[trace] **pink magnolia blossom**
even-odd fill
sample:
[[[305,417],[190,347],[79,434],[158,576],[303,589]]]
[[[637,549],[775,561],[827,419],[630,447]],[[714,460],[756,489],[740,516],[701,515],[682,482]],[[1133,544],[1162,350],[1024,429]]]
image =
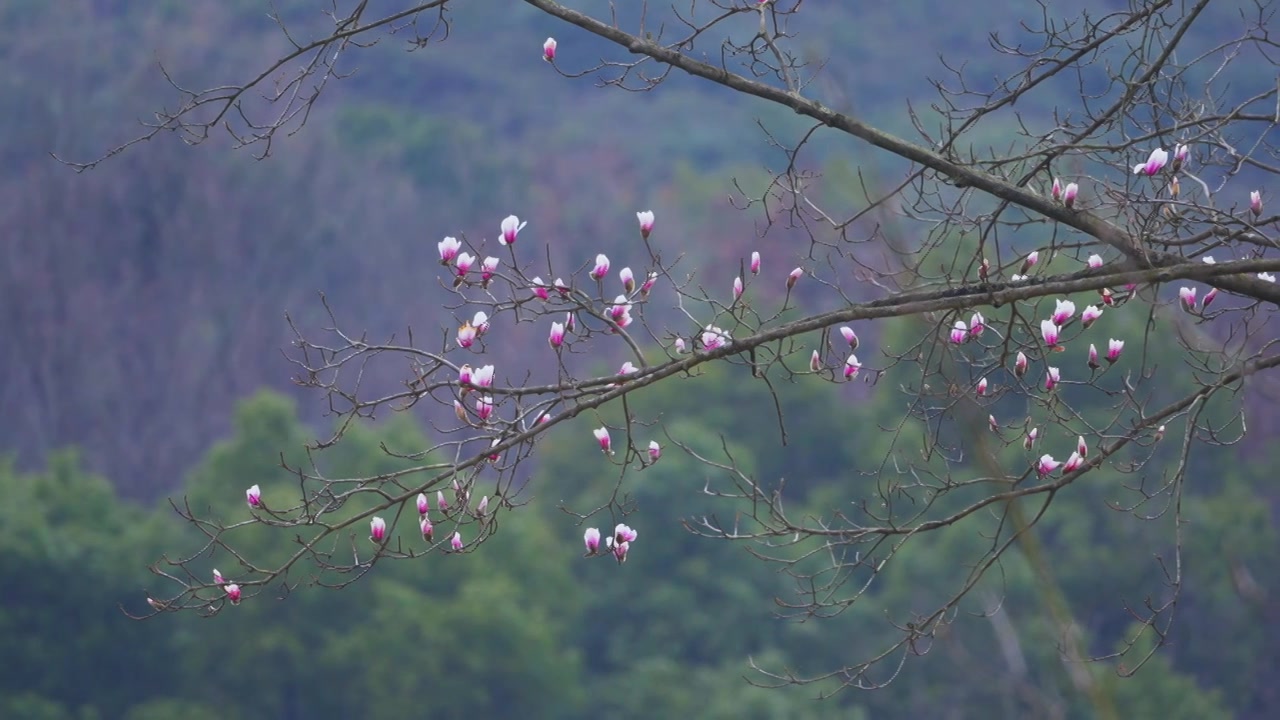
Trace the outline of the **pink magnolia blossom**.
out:
[[[551,416],[549,413],[545,413],[539,418],[538,423],[540,424],[548,422],[551,420]]]
[[[535,276],[531,281],[531,289],[535,297],[545,301],[549,299],[549,293],[548,288],[540,276]]]
[[[381,544],[386,537],[387,527],[385,520],[375,515],[370,522],[370,538],[373,542]]]
[[[640,288],[640,294],[642,298],[648,296],[653,287],[656,282],[658,275],[656,271],[649,272],[645,281]]]
[[[599,281],[608,273],[610,266],[610,262],[606,255],[602,254],[598,254],[595,260],[595,265],[589,276],[596,280]]]
[[[261,507],[261,491],[259,485],[254,484],[245,491],[246,501],[249,506],[253,508]]]
[[[548,37],[543,44],[543,57],[546,62],[554,62],[556,54],[557,42],[554,38]]]
[[[564,326],[566,332],[573,332],[576,325],[575,316],[573,311],[566,311]]]
[[[561,297],[567,297],[572,289],[558,276],[552,284]]]
[[[212,573],[213,577],[214,584],[219,586],[225,584],[225,580],[219,570],[215,568]]]
[[[976,391],[978,396],[985,396],[988,388],[988,380],[984,377],[979,380],[976,387]]]
[[[624,291],[629,294],[635,291],[636,286],[636,282],[632,271],[630,267],[625,267],[619,272],[619,276],[624,288]]]
[[[1103,260],[1099,254],[1091,254],[1087,260],[1087,266],[1092,269],[1096,269],[1102,267],[1103,263]]]
[[[490,396],[484,396],[477,399],[475,404],[475,408],[477,416],[481,422],[487,422],[493,411],[493,398]]]
[[[1062,464],[1047,453],[1041,456],[1036,465],[1036,471],[1042,478],[1048,475],[1058,468]]]
[[[455,532],[450,541],[451,549],[456,552],[462,550],[464,546],[461,537],[460,532]]]
[[[1085,307],[1081,314],[1081,320],[1083,328],[1088,328],[1102,316],[1102,309],[1096,306],[1090,305]]]
[[[621,564],[625,562],[629,551],[630,543],[625,541],[620,543],[614,543],[612,547],[612,551],[618,563]]]
[[[472,322],[473,325],[476,329],[478,335],[482,335],[488,331],[490,326],[487,313],[483,311],[477,311],[473,317]]]
[[[434,529],[433,525],[428,517],[424,515],[420,520],[420,530],[423,537],[427,542],[432,542],[433,539]]]
[[[1078,439],[1077,448],[1076,452],[1082,457],[1087,457],[1088,453],[1088,447],[1086,442],[1083,436],[1079,436]]]
[[[614,534],[614,539],[616,543],[627,542],[634,542],[637,537],[637,532],[629,526],[621,523],[615,525]]]
[[[990,429],[994,432],[998,432],[999,426],[993,414],[989,414],[988,420]]]
[[[487,388],[492,386],[495,372],[495,367],[491,364],[487,364],[475,370],[472,375],[472,381],[474,385],[478,387]]]
[[[655,223],[655,214],[651,211],[641,211],[636,213],[637,218],[643,239],[648,239]]]
[[[1015,375],[1020,378],[1026,374],[1028,367],[1028,360],[1024,352],[1018,351],[1015,361],[1014,368]]]
[[[593,556],[598,554],[601,536],[599,528],[587,528],[584,534],[584,543],[587,554]]]
[[[489,497],[485,494],[481,499],[477,505],[476,512],[476,516],[482,516],[486,514],[489,502]]]
[[[794,288],[794,287],[803,274],[803,268],[797,267],[790,272],[786,284],[787,290],[789,291]]]
[[[1078,184],[1073,182],[1066,185],[1063,195],[1063,204],[1069,209],[1073,208],[1078,194]]]
[[[1027,434],[1024,440],[1024,449],[1031,450],[1038,438],[1038,428],[1032,428]]]
[[[990,262],[988,258],[984,257],[981,262],[979,268],[979,277],[984,281],[988,279],[990,271]]]
[[[975,312],[972,316],[969,325],[969,333],[972,338],[979,338],[985,329],[985,319],[980,312]]]
[[[1060,381],[1060,370],[1056,367],[1048,367],[1047,370],[1044,385],[1045,390],[1050,392],[1054,390]]]
[[[1124,341],[1113,338],[1109,340],[1108,349],[1106,356],[1106,360],[1110,363],[1115,363],[1119,358],[1123,350],[1125,343]]]
[[[674,348],[677,353],[682,354],[687,352],[686,344],[683,338],[676,338],[674,342]]]
[[[819,353],[816,349],[812,351],[809,365],[810,371],[816,373],[822,369],[822,361]]]
[[[442,490],[437,490],[437,507],[439,511],[446,512],[449,508],[449,504]]]
[[[463,422],[470,425],[470,423],[464,406],[459,400],[455,399],[454,404],[455,415],[459,421]]]
[[[1051,319],[1046,319],[1041,322],[1041,331],[1043,339],[1048,347],[1053,348],[1058,346],[1060,330],[1059,326]]]
[[[500,262],[497,257],[487,256],[482,262],[481,270],[482,274],[481,278],[483,283],[487,284],[495,275]]]
[[[631,304],[627,299],[625,295],[618,295],[615,300],[609,311],[611,319],[621,328],[625,328],[633,322],[630,313]]]
[[[560,348],[563,343],[565,335],[565,328],[562,323],[552,322],[549,337],[549,343],[552,348]]]
[[[1062,472],[1065,474],[1071,473],[1080,468],[1083,463],[1083,457],[1077,452],[1073,452],[1062,466]]]
[[[1113,306],[1115,301],[1113,295],[1113,294],[1109,288],[1101,288],[1099,292],[1103,305],[1108,306]]]
[[[1195,311],[1196,303],[1196,291],[1194,287],[1182,286],[1179,291],[1179,297],[1183,310],[1190,313]]]
[[[1206,308],[1215,300],[1218,293],[1218,288],[1212,287],[1205,295],[1202,301],[1202,308]]]
[[[477,336],[476,328],[468,322],[459,327],[457,334],[457,343],[462,348],[470,348],[473,344]]]
[[[516,242],[518,234],[527,224],[527,222],[521,222],[518,217],[514,215],[510,215],[501,222],[500,229],[499,243],[504,246],[508,245],[512,245]]]
[[[611,447],[611,439],[607,427],[602,427],[593,430],[593,434],[598,442],[601,449],[605,454],[613,454]]]
[[[1189,159],[1189,147],[1184,144],[1176,144],[1173,156],[1173,169],[1175,172],[1180,169],[1183,164]]]
[[[859,340],[853,329],[847,326],[842,326],[839,331],[843,338],[848,343],[851,350],[856,350],[859,344]]]
[[[1076,309],[1075,304],[1069,300],[1057,300],[1055,310],[1052,316],[1052,323],[1058,326],[1063,326],[1074,316]]]
[[[1059,179],[1055,177],[1053,180],[1051,188],[1051,196],[1054,201],[1058,201],[1061,200],[1062,194],[1062,187]]]
[[[229,602],[233,605],[238,605],[242,596],[240,585],[232,583],[224,586],[224,591]]]
[[[445,237],[445,238],[438,243],[438,249],[442,265],[447,265],[456,258],[461,248],[461,242],[454,237]]]
[[[1144,163],[1139,163],[1133,167],[1133,174],[1144,174],[1150,177],[1158,173],[1166,164],[1168,160],[1168,154],[1163,148],[1156,148],[1150,152],[1148,160]]]
[[[704,348],[709,351],[718,349],[727,345],[731,342],[731,338],[725,331],[718,327],[709,324],[701,335],[701,341]]]
[[[459,384],[464,387],[471,384],[473,371],[471,366],[469,364],[465,364],[460,367],[458,379]]]
[[[1025,259],[1020,272],[1024,275],[1028,273],[1030,269],[1038,263],[1039,258],[1038,251],[1033,251],[1027,255]]]
[[[844,366],[844,376],[847,381],[856,378],[861,368],[861,364],[855,355],[851,354],[846,360]]]
[[[469,253],[463,252],[456,257],[456,266],[457,276],[461,278],[465,277],[469,271],[471,266],[475,262],[476,258]]]
[[[419,493],[416,500],[416,506],[420,516],[426,516],[430,508],[428,499],[425,493]]]
[[[618,372],[618,375],[629,375],[638,372],[638,368],[630,361],[625,361]]]
[[[951,343],[959,345],[964,343],[968,338],[968,331],[966,323],[960,320],[956,320],[950,333],[950,339]]]
[[[661,456],[661,445],[656,441],[650,441],[648,448],[648,454],[651,463],[657,462]]]
[[[1096,346],[1091,343],[1089,347],[1088,356],[1088,366],[1092,369],[1096,370],[1100,367],[1100,363],[1098,361],[1098,352]]]
[[[1260,193],[1260,191],[1255,190],[1250,192],[1250,209],[1253,215],[1257,217],[1261,215],[1263,210],[1263,205]]]
[[[750,271],[752,275],[758,275],[760,270],[761,262],[761,257],[759,252],[752,252],[750,262]]]
[[[740,276],[735,278],[733,284],[733,295],[735,302],[742,296],[744,289],[743,279]]]

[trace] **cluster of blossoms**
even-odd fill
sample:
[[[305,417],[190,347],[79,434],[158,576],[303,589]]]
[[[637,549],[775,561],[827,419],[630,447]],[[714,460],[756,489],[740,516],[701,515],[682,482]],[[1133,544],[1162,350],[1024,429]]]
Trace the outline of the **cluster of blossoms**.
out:
[[[625,561],[631,545],[636,539],[637,535],[636,531],[627,525],[620,523],[615,527],[612,535],[605,539],[605,552],[613,555],[619,564]],[[584,542],[587,556],[594,556],[601,553],[601,534],[599,528],[587,528],[584,534]]]

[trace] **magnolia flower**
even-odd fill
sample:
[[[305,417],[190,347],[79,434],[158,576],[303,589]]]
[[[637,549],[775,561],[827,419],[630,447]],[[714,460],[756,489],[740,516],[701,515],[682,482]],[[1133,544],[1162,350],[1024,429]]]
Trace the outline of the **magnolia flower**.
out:
[[[655,220],[655,214],[651,211],[641,211],[636,213],[637,218],[642,236],[645,240],[648,238],[654,226]]]
[[[416,501],[417,510],[421,516],[426,516],[430,509],[428,499],[424,492],[418,494]]]
[[[851,354],[847,359],[844,366],[844,376],[846,380],[851,380],[857,376],[862,366],[855,355]]]
[[[742,279],[740,276],[734,279],[733,286],[733,295],[735,302],[739,299],[743,293],[744,287]]]
[[[656,271],[649,272],[645,281],[640,288],[640,293],[641,297],[647,297],[656,282],[658,275]]]
[[[438,249],[442,265],[447,265],[457,256],[461,246],[461,242],[455,238],[450,236],[445,238],[438,243]]]
[[[1194,312],[1196,304],[1196,291],[1194,287],[1182,286],[1179,291],[1179,297],[1184,311],[1189,312]]]
[[[487,511],[488,506],[489,502],[489,497],[486,495],[482,497],[482,498],[477,505],[476,512],[476,516],[483,516]]]
[[[594,527],[587,528],[584,534],[584,544],[588,555],[594,555],[598,554],[601,535],[599,529]]]
[[[822,364],[819,352],[815,349],[812,353],[809,365],[810,371],[817,373],[822,369]]]
[[[1189,156],[1189,149],[1187,145],[1183,144],[1176,144],[1173,156],[1173,170],[1176,171],[1180,169],[1182,165],[1186,162]]]
[[[1063,195],[1063,200],[1064,204],[1068,209],[1073,208],[1078,192],[1078,184],[1073,182],[1066,185]]]
[[[549,422],[551,420],[551,416],[549,413],[545,413],[538,419],[538,424]]]
[[[648,455],[651,462],[656,462],[661,456],[661,445],[656,441],[650,441],[648,448]]]
[[[1029,450],[1033,447],[1038,437],[1038,428],[1032,428],[1027,434],[1024,440],[1024,449]]]
[[[459,400],[455,399],[453,402],[454,405],[455,415],[459,421],[470,424],[465,408]]]
[[[1102,309],[1092,305],[1090,305],[1085,307],[1081,314],[1081,318],[1082,326],[1086,329],[1099,319],[1102,313]]]
[[[489,321],[487,313],[483,311],[477,311],[473,317],[472,324],[476,329],[478,335],[484,334],[489,328]]]
[[[1041,330],[1043,338],[1047,346],[1051,348],[1058,347],[1060,327],[1051,319],[1046,319],[1041,322]]]
[[[1103,264],[1103,260],[1099,254],[1091,254],[1087,260],[1087,266],[1092,269],[1100,268]]]
[[[499,241],[500,245],[513,245],[517,238],[518,232],[526,226],[528,222],[520,222],[519,218],[514,215],[510,215],[501,222]]]
[[[750,273],[757,276],[760,270],[761,261],[760,252],[752,252],[750,262]]]
[[[375,515],[370,522],[370,539],[376,543],[381,543],[386,537],[387,528],[385,520]]]
[[[258,484],[254,484],[245,491],[247,504],[251,507],[256,508],[261,506],[261,491]]]
[[[1263,207],[1260,191],[1255,190],[1250,192],[1250,210],[1255,217],[1262,215]]]
[[[625,524],[619,523],[615,527],[613,536],[615,543],[632,542],[636,540],[637,534],[635,530]]]
[[[1051,190],[1051,196],[1054,201],[1060,201],[1062,194],[1062,187],[1059,179],[1055,177],[1053,180]]]
[[[455,532],[450,541],[451,549],[456,552],[462,550],[464,546],[461,537],[460,532]]]
[[[629,294],[633,292],[635,289],[636,284],[632,270],[629,267],[625,267],[619,272],[619,276],[624,288],[624,291]]]
[[[638,370],[631,361],[626,361],[621,367],[618,373],[620,375],[627,375],[632,374],[637,372]]]
[[[1088,356],[1088,366],[1092,369],[1097,370],[1100,366],[1098,359],[1098,352],[1096,346],[1091,343],[1089,347]]]
[[[979,380],[976,387],[976,391],[978,396],[985,396],[988,388],[988,380],[984,377]]]
[[[1065,325],[1075,313],[1076,308],[1074,303],[1069,300],[1057,300],[1055,310],[1052,316],[1052,323],[1059,326]]]
[[[996,420],[993,415],[989,415],[988,420],[990,429],[994,432],[998,432],[999,426]]]
[[[432,542],[433,538],[434,529],[433,525],[428,517],[424,515],[420,520],[420,530],[422,535],[427,542]]]
[[[557,43],[554,38],[548,37],[545,41],[543,47],[543,59],[549,62],[554,62],[556,53]]]
[[[984,257],[981,262],[979,268],[979,275],[981,280],[987,280],[990,272],[990,262],[988,258]]]
[[[610,262],[606,255],[602,254],[598,254],[595,261],[595,266],[589,275],[594,279],[599,281],[608,273],[610,266]]]
[[[240,586],[234,583],[225,585],[224,589],[228,600],[233,605],[238,605],[241,599],[242,593]]]
[[[802,268],[798,267],[790,271],[786,284],[787,290],[790,291],[796,284],[803,274]]]
[[[1073,472],[1079,468],[1083,463],[1083,457],[1077,452],[1073,452],[1062,466],[1062,470],[1064,474]]]
[[[609,311],[610,317],[620,328],[624,328],[631,324],[633,320],[630,314],[631,303],[627,299],[625,295],[620,295],[615,298],[615,303],[611,307]]]
[[[607,427],[601,427],[592,431],[602,451],[607,454],[613,454],[611,448],[611,439]]]
[[[563,343],[565,335],[565,328],[562,323],[552,322],[549,337],[549,343],[552,348],[559,348]]]
[[[442,490],[437,490],[437,508],[442,512],[447,512],[449,505]]]
[[[472,374],[472,383],[478,387],[491,387],[493,382],[495,370],[493,364],[489,364],[476,369]]]
[[[477,335],[476,328],[468,322],[459,327],[457,334],[457,343],[462,348],[470,348],[474,342]]]
[[[849,345],[851,350],[856,350],[859,344],[859,339],[853,330],[847,326],[843,326],[838,330],[844,339]]]
[[[567,297],[571,289],[560,277],[557,277],[553,283],[553,286],[562,297]]]
[[[1202,308],[1207,308],[1213,301],[1218,293],[1218,288],[1214,287],[1207,292],[1202,301]]]
[[[1050,392],[1054,390],[1056,386],[1060,381],[1060,370],[1056,367],[1048,367],[1045,379],[1044,386],[1045,390]]]
[[[482,282],[487,284],[495,274],[500,262],[497,257],[488,256],[483,259],[481,268],[482,274]]]
[[[624,542],[613,544],[612,549],[614,555],[618,563],[620,564],[624,563],[630,546],[629,542],[624,541]]]
[[[985,319],[980,312],[975,312],[971,318],[969,326],[969,333],[971,337],[976,338],[980,336],[985,329]]]
[[[465,277],[476,258],[469,253],[463,252],[456,257],[456,266],[457,274],[459,278]]]
[[[1114,304],[1114,299],[1113,294],[1109,288],[1101,288],[1099,291],[1103,305],[1110,306]]]
[[[1020,378],[1026,374],[1028,367],[1028,360],[1025,354],[1021,350],[1017,354],[1015,361],[1014,368],[1015,375]]]
[[[1133,174],[1144,174],[1148,176],[1153,176],[1159,172],[1165,165],[1168,159],[1168,153],[1161,148],[1155,148],[1150,154],[1148,160],[1144,163],[1139,163],[1133,167]]]
[[[535,276],[531,281],[531,289],[535,297],[545,301],[549,299],[549,290],[540,276]]]
[[[1033,251],[1027,255],[1025,259],[1021,270],[1021,274],[1026,275],[1031,268],[1037,264],[1039,258],[1038,251]]]
[[[727,345],[731,342],[731,337],[722,329],[709,324],[701,335],[701,342],[705,349],[709,351],[714,350]]]
[[[475,404],[475,408],[477,416],[481,422],[486,422],[492,414],[493,410],[493,398],[490,396],[484,396],[477,399]]]
[[[686,344],[683,338],[676,338],[674,344],[674,348],[677,353],[682,354],[687,352]]]
[[[215,568],[212,572],[214,584],[217,585],[221,585],[225,584],[225,580],[219,570]]]
[[[570,332],[574,331],[576,323],[575,316],[573,311],[567,311],[565,314],[564,328],[566,332]]]
[[[950,333],[950,341],[954,344],[963,344],[967,339],[968,334],[966,322],[960,320],[956,320]]]
[[[1108,348],[1106,359],[1109,363],[1115,363],[1118,359],[1124,347],[1125,341],[1112,338],[1113,339],[1109,339]]]
[[[1061,463],[1057,462],[1049,453],[1041,456],[1036,465],[1036,470],[1041,477],[1047,476],[1060,466]]]

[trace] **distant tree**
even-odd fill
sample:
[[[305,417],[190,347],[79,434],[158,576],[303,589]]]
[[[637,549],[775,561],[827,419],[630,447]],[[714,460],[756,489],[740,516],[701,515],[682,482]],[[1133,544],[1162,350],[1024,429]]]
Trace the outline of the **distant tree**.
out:
[[[1100,3],[1097,10],[1035,6],[1015,36],[990,36],[998,78],[950,70],[929,110],[910,109],[915,142],[866,122],[856,99],[825,89],[821,64],[804,59],[804,1],[702,0],[665,11],[644,3],[583,12],[548,0],[525,0],[523,8],[563,23],[559,41],[528,37],[529,72],[555,71],[622,90],[654,92],[676,71],[796,114],[809,124],[800,134],[769,133],[786,160],[765,182],[737,184],[737,201],[757,218],[762,232],[803,231],[808,245],[738,258],[727,271],[710,238],[688,238],[643,208],[590,208],[639,222],[632,255],[566,259],[530,236],[557,230],[493,218],[494,239],[438,237],[438,279],[456,298],[437,318],[394,339],[370,339],[337,319],[320,335],[298,326],[290,352],[298,384],[318,391],[342,422],[308,452],[339,445],[360,420],[399,411],[430,416],[434,445],[383,449],[406,465],[353,475],[328,473],[312,456],[283,462],[293,478],[255,488],[240,511],[205,515],[198,505],[179,505],[213,545],[232,553],[243,525],[262,525],[279,543],[258,561],[246,551],[219,582],[185,559],[162,569],[173,582],[156,611],[223,612],[277,586],[336,576],[357,579],[382,561],[467,554],[492,537],[531,495],[521,468],[543,437],[575,417],[600,417],[593,437],[580,431],[578,463],[612,475],[612,489],[597,506],[565,507],[571,522],[603,527],[587,554],[623,559],[646,548],[645,507],[631,496],[633,477],[676,453],[700,461],[714,478],[704,488],[725,510],[689,520],[695,533],[747,545],[761,561],[777,564],[794,579],[794,592],[777,600],[785,612],[819,618],[874,603],[884,631],[847,648],[835,667],[802,675],[761,661],[761,685],[836,681],[841,687],[878,688],[965,621],[1001,623],[1002,600],[1041,603],[1071,685],[1099,717],[1120,717],[1115,693],[1082,663],[1093,656],[1039,542],[1056,524],[1058,499],[1107,483],[1090,510],[1165,529],[1121,551],[1149,557],[1145,597],[1110,596],[1133,620],[1099,641],[1122,676],[1138,671],[1167,640],[1184,587],[1184,503],[1204,446],[1241,443],[1258,394],[1275,386],[1276,220],[1267,183],[1280,170],[1270,1],[1231,10],[1208,2]],[[418,49],[447,40],[455,1],[431,0],[378,15],[364,0],[334,4],[324,31],[305,25],[288,36],[295,47],[247,81],[188,91],[142,135],[105,156],[170,130],[197,144],[221,129],[265,158],[276,141],[300,128],[328,86],[349,74],[362,47],[388,35]],[[738,393],[752,388],[771,401],[779,444],[793,441],[798,427],[823,426],[804,406],[785,413],[791,385],[820,379],[851,402],[875,403],[880,424],[843,428],[877,456],[855,458],[840,494],[804,511],[788,477],[734,460],[736,399],[718,408],[724,426],[682,430],[680,414],[631,400],[641,388],[696,377],[712,364],[735,366]],[[957,563],[901,586],[898,562],[933,535],[945,537]],[[830,183],[816,172],[818,142],[825,148],[872,146],[876,163]],[[1003,573],[1016,555],[1026,562],[1039,596],[1002,595]],[[530,365],[494,367],[485,358],[490,348],[518,342]],[[404,374],[399,390],[371,389],[364,379],[388,363]],[[613,48],[597,62],[579,52],[589,34]],[[721,453],[705,454],[705,433],[726,433]],[[599,363],[622,350],[627,363],[602,374]],[[918,53],[906,28],[893,52]],[[543,373],[533,358],[552,356],[558,370]],[[1234,574],[1260,583],[1235,554]],[[866,71],[893,75],[893,56]],[[716,117],[680,119],[715,128]]]

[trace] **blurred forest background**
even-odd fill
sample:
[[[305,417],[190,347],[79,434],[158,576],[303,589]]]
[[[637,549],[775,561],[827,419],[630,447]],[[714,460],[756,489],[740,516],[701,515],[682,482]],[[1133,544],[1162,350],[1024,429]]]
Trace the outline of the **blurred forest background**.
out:
[[[1199,450],[1184,503],[1187,584],[1170,644],[1133,678],[1121,679],[1112,663],[1065,667],[1049,607],[1065,602],[1093,654],[1117,650],[1133,620],[1125,609],[1164,592],[1157,560],[1172,540],[1170,517],[1144,522],[1105,506],[1121,478],[1098,471],[1060,497],[1037,535],[1050,578],[1013,559],[969,600],[952,632],[884,691],[812,699],[835,685],[763,690],[749,664],[813,674],[869,653],[910,610],[965,575],[964,547],[983,540],[967,527],[916,539],[897,574],[840,617],[803,622],[775,618],[774,597],[791,597],[789,579],[739,546],[690,536],[680,519],[731,510],[700,494],[712,472],[674,451],[632,483],[641,538],[625,566],[581,558],[581,529],[559,506],[595,507],[614,480],[579,458],[593,449],[587,421],[552,432],[529,468],[535,501],[475,554],[379,565],[373,576],[341,592],[305,588],[278,602],[264,596],[208,621],[184,614],[131,622],[119,608],[144,613],[149,562],[199,545],[165,500],[182,497],[231,519],[244,513],[243,488],[288,483],[278,466],[331,422],[289,382],[287,310],[304,328],[323,326],[321,291],[345,324],[377,336],[456,325],[439,279],[435,243],[446,234],[490,238],[510,212],[530,221],[522,242],[551,245],[557,261],[574,267],[605,251],[622,267],[635,240],[635,209],[656,211],[659,243],[683,253],[708,286],[725,285],[752,249],[779,275],[802,261],[808,243],[731,206],[732,178],[752,188],[787,161],[761,128],[791,141],[800,129],[794,117],[678,76],[653,93],[633,94],[562,78],[540,61],[541,40],[555,34],[564,67],[588,66],[606,52],[598,43],[517,3],[459,2],[449,40],[412,52],[394,37],[349,59],[357,74],[331,87],[304,129],[260,162],[221,139],[193,149],[166,134],[81,175],[48,156],[85,160],[130,137],[137,119],[175,102],[156,61],[188,88],[242,80],[268,66],[286,47],[264,1],[13,0],[0,4],[1,159],[0,402],[6,458],[0,473],[0,717],[39,720],[106,719],[504,717],[896,718],[1095,717],[1097,705],[1074,690],[1069,672],[1091,672],[1122,718],[1280,717],[1280,617],[1273,448],[1260,432],[1235,447]],[[773,402],[763,388],[728,368],[642,392],[633,402],[664,418],[671,434],[714,457],[726,447],[762,478],[787,478],[792,503],[820,514],[849,501],[844,488],[874,481],[905,400],[892,377],[873,388],[798,383],[782,393],[792,444],[780,449]],[[941,66],[931,48],[965,61],[973,78],[989,78],[1003,67],[986,34],[1015,32],[1026,3],[894,3],[806,3],[795,27],[806,53],[829,61],[817,88],[829,101],[910,136],[906,103],[926,104]],[[329,473],[368,474],[396,466],[379,448],[429,445],[430,416],[388,418],[318,457]],[[847,201],[862,173],[891,177],[897,166],[849,143],[822,137],[826,194]],[[322,1],[278,0],[274,6],[297,35],[323,31]],[[923,330],[908,320],[858,329],[871,348],[901,346]],[[239,541],[266,557],[289,551],[292,539],[254,528]],[[515,340],[489,352],[498,366],[530,363]],[[1018,111],[1044,114],[1078,99],[1043,96]],[[1142,333],[1142,318],[1106,317],[1110,333]],[[1206,32],[1236,11],[1230,1],[1212,6]],[[1274,66],[1259,66],[1261,87],[1274,82]],[[234,575],[233,561],[223,555],[209,562]]]

